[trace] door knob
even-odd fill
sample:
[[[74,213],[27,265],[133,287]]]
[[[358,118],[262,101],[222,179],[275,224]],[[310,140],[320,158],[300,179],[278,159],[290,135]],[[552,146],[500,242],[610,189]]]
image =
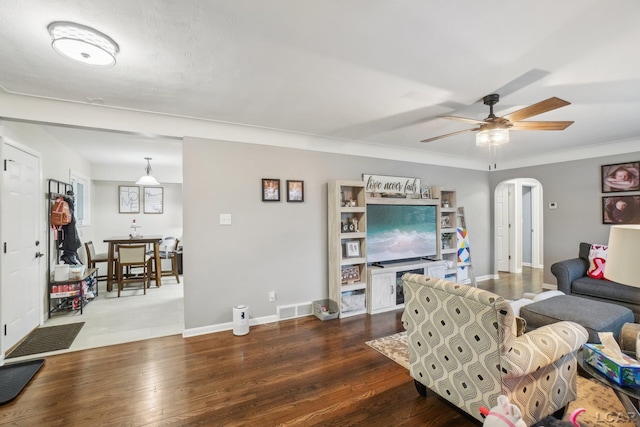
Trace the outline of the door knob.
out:
[[[40,258],[40,257],[44,256],[44,254],[40,252],[36,252],[35,256],[36,258]]]

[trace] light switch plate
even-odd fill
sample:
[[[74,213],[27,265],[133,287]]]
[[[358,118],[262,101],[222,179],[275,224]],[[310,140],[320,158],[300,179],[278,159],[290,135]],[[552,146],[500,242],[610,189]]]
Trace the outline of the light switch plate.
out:
[[[220,214],[220,225],[231,225],[232,223],[232,218],[231,214]]]

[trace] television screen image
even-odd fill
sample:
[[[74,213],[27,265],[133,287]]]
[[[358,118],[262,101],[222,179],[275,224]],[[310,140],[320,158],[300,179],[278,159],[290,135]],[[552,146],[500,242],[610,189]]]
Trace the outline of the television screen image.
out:
[[[368,204],[367,209],[367,263],[380,263],[413,259],[437,255],[437,227],[436,206],[430,205],[400,205]]]

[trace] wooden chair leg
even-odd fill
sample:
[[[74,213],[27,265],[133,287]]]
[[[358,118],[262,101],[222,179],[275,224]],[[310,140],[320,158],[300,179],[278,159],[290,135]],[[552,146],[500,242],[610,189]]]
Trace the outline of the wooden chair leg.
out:
[[[121,295],[122,285],[122,270],[120,266],[119,266],[117,274],[117,281],[118,293],[118,297],[122,296]]]
[[[174,254],[172,261],[173,274],[174,274],[178,284],[180,283],[178,268],[177,256]]]

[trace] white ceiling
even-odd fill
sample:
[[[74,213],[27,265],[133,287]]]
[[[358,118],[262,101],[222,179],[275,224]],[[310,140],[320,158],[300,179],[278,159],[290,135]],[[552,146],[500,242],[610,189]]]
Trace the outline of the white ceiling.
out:
[[[255,126],[471,158],[488,159],[486,150],[475,147],[472,133],[423,144],[422,139],[471,127],[464,123],[440,119],[437,115],[454,115],[483,119],[489,114],[480,98],[493,92],[502,95],[495,114],[503,115],[555,95],[573,104],[529,120],[575,120],[565,131],[511,131],[511,143],[498,149],[498,161],[509,162],[544,155],[551,159],[589,150],[605,154],[622,140],[630,151],[640,151],[640,2],[636,0],[518,0],[401,0],[184,0],[1,0],[0,13],[0,85],[6,92],[111,106]],[[72,21],[93,27],[111,36],[121,46],[115,67],[104,69],[87,67],[62,58],[51,49],[47,25],[56,20]],[[97,132],[75,145],[95,163],[108,162],[116,153]],[[108,134],[108,142],[134,146],[129,138],[148,143],[146,137]],[[77,131],[61,128],[51,131],[67,141],[75,140]],[[95,151],[96,143],[103,146],[103,151]]]

